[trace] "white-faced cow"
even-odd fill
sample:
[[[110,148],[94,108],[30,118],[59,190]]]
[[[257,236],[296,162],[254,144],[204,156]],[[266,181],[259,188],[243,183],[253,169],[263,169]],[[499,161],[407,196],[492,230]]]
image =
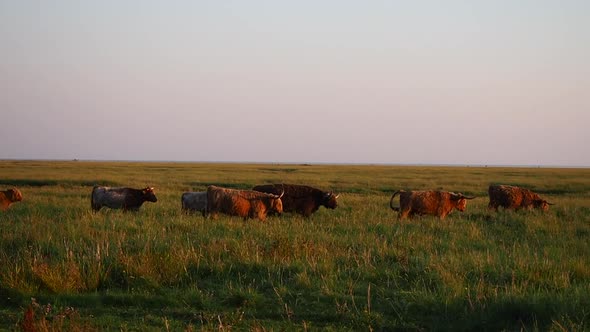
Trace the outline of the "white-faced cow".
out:
[[[270,184],[255,186],[252,190],[279,195],[282,191],[285,195],[281,198],[283,205],[283,211],[297,213],[302,215],[308,217],[319,209],[320,205],[334,210],[337,206],[337,199],[339,195],[336,195],[331,192],[326,192],[309,186],[289,184]]]
[[[281,197],[283,195],[278,195],[268,194],[250,190],[240,190],[217,187],[218,186],[209,186],[207,190],[207,213],[215,219],[220,212],[232,216],[238,216],[245,219],[252,218],[257,218],[263,222],[266,218],[268,213],[273,212],[279,214],[283,212]]]
[[[14,189],[9,189],[4,191],[0,191],[0,210],[5,211],[14,203],[21,201],[23,197],[21,192],[16,188],[12,188]]]
[[[488,208],[498,211],[498,207],[502,207],[505,209],[514,209],[514,210],[535,208],[540,209],[543,211],[548,211],[549,206],[554,204],[548,202],[535,193],[530,190],[514,186],[502,185],[490,185],[488,191],[490,200]]]
[[[143,189],[135,189],[123,187],[115,187],[95,186],[92,191],[91,198],[91,206],[94,211],[98,211],[103,207],[107,207],[113,209],[122,209],[125,211],[131,210],[132,211],[138,211],[145,201],[154,202],[158,202],[153,187],[147,187]]]
[[[460,193],[456,194],[457,193],[442,191],[405,191],[401,190],[395,192],[390,199],[390,205],[391,209],[398,212],[398,218],[402,219],[416,215],[434,215],[443,220],[454,208],[462,212],[466,209],[467,200],[473,199],[476,197],[467,197]],[[394,207],[393,204],[394,197],[399,194],[400,196],[400,207]]]
[[[182,194],[181,198],[182,210],[186,212],[201,212],[205,217],[207,209],[207,191],[201,192],[186,192]]]

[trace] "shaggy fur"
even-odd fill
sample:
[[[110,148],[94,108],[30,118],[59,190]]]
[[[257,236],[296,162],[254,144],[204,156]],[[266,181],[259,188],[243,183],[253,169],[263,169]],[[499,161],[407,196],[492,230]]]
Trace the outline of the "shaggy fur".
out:
[[[21,192],[16,188],[12,188],[14,189],[4,190],[6,191],[0,191],[0,210],[5,211],[10,207],[13,203],[21,201],[23,197]]]
[[[284,191],[284,195],[282,198],[284,212],[288,212],[297,213],[302,215],[308,217],[319,209],[320,205],[330,209],[335,209],[337,206],[337,201],[338,195],[335,195],[331,192],[325,192],[309,186],[288,184],[270,184],[255,186],[252,190],[279,195]]]
[[[505,209],[511,209],[518,210],[523,208],[526,209],[537,208],[547,212],[550,205],[554,205],[539,197],[540,196],[530,190],[514,186],[502,185],[490,185],[488,191],[490,200],[488,208],[498,211],[498,207],[502,207]]]
[[[257,218],[263,222],[270,211],[280,214],[284,211],[280,196],[276,195],[247,190],[239,190],[223,188],[215,186],[209,186],[207,190],[207,212],[215,219],[220,212],[232,216],[238,216],[245,219],[252,218]]]
[[[403,219],[409,217],[411,218],[415,215],[433,215],[443,219],[454,209],[464,212],[468,200],[476,197],[467,197],[460,193],[458,194],[452,192],[440,191],[405,191],[401,190],[394,193],[390,200],[390,205],[391,209],[398,212],[398,218]],[[400,207],[394,207],[393,204],[394,197],[399,194],[400,196]]]
[[[148,187],[142,189],[122,188],[124,187],[115,188],[100,186],[95,186],[92,191],[91,198],[91,206],[94,211],[98,211],[103,207],[108,207],[112,209],[119,209],[137,211],[145,201],[153,202],[157,202],[157,199],[155,195],[154,188]]]
[[[182,194],[181,199],[182,206],[182,210],[186,212],[201,212],[205,217],[207,209],[207,192],[205,191],[203,192],[186,192]]]

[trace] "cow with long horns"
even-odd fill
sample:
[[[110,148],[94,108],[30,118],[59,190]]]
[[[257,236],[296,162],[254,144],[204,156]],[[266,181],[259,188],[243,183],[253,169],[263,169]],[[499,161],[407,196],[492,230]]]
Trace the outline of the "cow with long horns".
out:
[[[282,200],[284,212],[288,212],[297,213],[302,215],[308,217],[319,209],[320,205],[330,209],[335,209],[337,206],[337,198],[340,196],[330,192],[326,192],[319,189],[304,185],[284,184],[270,184],[255,186],[253,190],[277,195],[282,192],[284,193]]]
[[[216,218],[219,213],[241,217],[245,220],[249,218],[257,218],[263,222],[270,212],[280,214],[284,211],[281,199],[283,195],[268,194],[250,190],[240,190],[224,188],[211,185],[207,189],[207,212],[211,217]]]
[[[490,185],[488,191],[490,201],[487,208],[497,211],[499,206],[505,209],[511,209],[518,210],[523,208],[526,209],[536,208],[544,211],[548,211],[550,205],[554,205],[541,198],[539,195],[528,189],[521,188],[516,186],[502,185]]]
[[[399,190],[394,193],[390,200],[390,208],[398,213],[398,218],[403,219],[409,217],[411,218],[415,215],[434,215],[443,220],[454,208],[462,212],[466,209],[467,200],[475,199],[475,197],[467,197],[460,193],[456,193],[444,191],[409,191]],[[400,194],[400,207],[394,207],[393,204],[394,197]]]

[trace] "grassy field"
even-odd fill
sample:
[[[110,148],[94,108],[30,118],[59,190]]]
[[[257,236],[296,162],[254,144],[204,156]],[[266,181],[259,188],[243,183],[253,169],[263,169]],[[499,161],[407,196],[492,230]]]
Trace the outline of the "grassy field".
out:
[[[527,330],[580,331],[590,329],[590,169],[288,165],[268,165],[161,163],[0,161],[0,190],[18,186],[25,198],[0,215],[0,329],[13,330],[34,326],[40,331],[83,330],[117,331],[146,330],[364,330]],[[287,214],[262,222],[221,216],[217,221],[180,213],[180,196],[183,191],[203,190],[210,184],[242,189],[269,182],[306,184],[341,193],[337,210],[321,209],[309,219]],[[445,220],[429,217],[399,221],[388,205],[391,194],[398,189],[442,189],[477,196],[462,214],[456,211]],[[138,187],[155,186],[159,202],[145,204],[137,214],[107,210],[91,213],[89,194],[94,184]],[[520,185],[535,190],[555,205],[545,214],[534,211],[487,211],[487,186],[492,183]]]

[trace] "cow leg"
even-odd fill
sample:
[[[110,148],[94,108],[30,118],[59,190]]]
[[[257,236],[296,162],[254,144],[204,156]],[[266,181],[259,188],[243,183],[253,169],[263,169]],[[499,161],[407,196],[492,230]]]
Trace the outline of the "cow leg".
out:
[[[266,217],[266,215],[263,211],[259,211],[258,210],[256,218],[257,217],[260,221],[265,221]]]
[[[439,218],[440,220],[444,219],[452,212],[453,208],[446,208],[442,207],[439,211]]]
[[[494,210],[496,213],[498,210],[498,205],[492,202],[491,201],[488,205],[488,209],[490,210]]]
[[[91,207],[94,212],[96,212],[100,210],[102,206],[98,204],[95,203],[94,200],[91,200]]]
[[[398,214],[398,219],[400,220],[405,219],[409,216],[411,211],[409,210],[400,210],[400,212]]]

